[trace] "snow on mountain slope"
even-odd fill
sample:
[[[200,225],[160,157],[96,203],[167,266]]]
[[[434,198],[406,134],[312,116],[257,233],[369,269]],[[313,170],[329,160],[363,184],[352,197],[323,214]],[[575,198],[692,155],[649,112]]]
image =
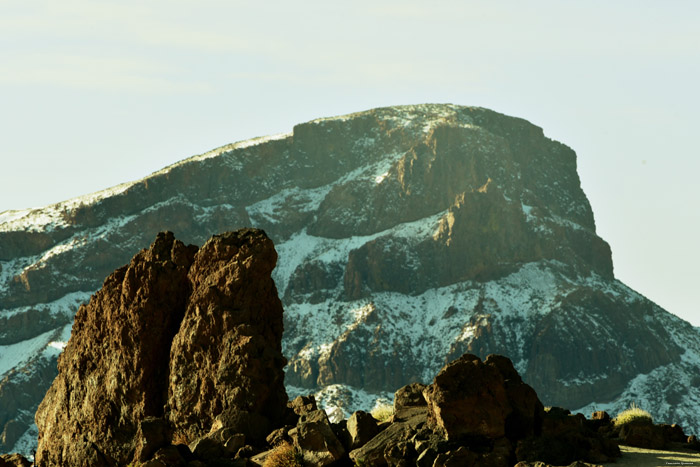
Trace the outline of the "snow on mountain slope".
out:
[[[284,353],[289,360],[286,376],[290,394],[315,391],[328,411],[338,404],[346,414],[378,397],[389,398],[396,388],[413,381],[429,382],[444,363],[466,352],[506,354],[547,406],[618,409],[635,400],[660,420],[682,422],[687,431],[700,433],[700,416],[689,409],[699,400],[700,332],[615,280],[609,246],[596,235],[593,213],[577,178],[575,153],[526,121],[478,108],[443,105],[419,105],[384,108],[299,124],[289,133],[236,143],[178,162],[141,180],[41,209],[0,213],[0,359],[7,371],[0,378],[0,451],[30,447],[32,414],[56,372],[48,342],[61,340],[78,306],[98,289],[106,276],[152,242],[158,231],[171,230],[183,241],[200,244],[213,233],[249,226],[263,228],[274,241],[280,258],[273,274],[285,307]],[[662,385],[668,377],[678,385]]]

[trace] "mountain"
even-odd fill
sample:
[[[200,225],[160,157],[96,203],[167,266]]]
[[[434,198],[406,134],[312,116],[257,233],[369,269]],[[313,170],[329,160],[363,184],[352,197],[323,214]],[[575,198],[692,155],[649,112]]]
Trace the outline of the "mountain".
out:
[[[506,354],[545,404],[584,410],[601,409],[614,413],[634,402],[651,412],[657,420],[679,423],[688,431],[700,434],[700,416],[695,409],[700,398],[700,334],[691,325],[664,310],[615,279],[609,245],[596,234],[593,214],[576,172],[576,155],[569,147],[545,137],[541,127],[482,108],[447,105],[422,105],[384,108],[296,125],[291,133],[240,142],[179,162],[141,180],[40,209],[0,213],[0,451],[29,451],[36,436],[33,414],[56,374],[56,357],[69,337],[73,314],[102,284],[104,278],[150,244],[158,231],[169,230],[186,243],[201,244],[214,233],[250,226],[266,230],[280,256],[273,274],[285,311],[283,353],[289,361],[285,377],[289,395],[317,390],[322,403],[342,405],[348,411],[415,381],[429,382],[444,364],[469,351],[483,358],[490,353]]]

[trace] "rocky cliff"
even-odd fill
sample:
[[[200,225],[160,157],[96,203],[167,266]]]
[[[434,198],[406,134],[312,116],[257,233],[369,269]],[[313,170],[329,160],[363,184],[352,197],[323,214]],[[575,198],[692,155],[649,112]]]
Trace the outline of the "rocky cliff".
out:
[[[690,432],[700,432],[700,419],[693,409],[700,398],[700,334],[689,325],[614,279],[609,245],[596,234],[592,210],[580,186],[574,152],[526,121],[484,109],[446,105],[421,105],[384,108],[296,125],[291,133],[241,142],[175,164],[144,179],[86,197],[38,209],[0,213],[0,450],[30,450],[32,412],[53,378],[52,364],[70,331],[73,314],[100,286],[104,278],[150,242],[159,230],[170,230],[187,243],[203,244],[210,233],[248,226],[263,228],[276,243],[280,261],[272,275],[286,310],[282,352],[289,361],[285,383],[292,394],[321,389],[321,401],[333,400],[353,410],[365,396],[383,395],[413,381],[428,382],[445,363],[469,351],[481,357],[494,352],[509,356],[525,381],[534,387],[545,405],[607,409],[613,413],[634,401],[652,412],[657,420],[679,422]],[[202,354],[203,365],[212,365],[214,354]],[[195,294],[204,298],[211,292],[203,284]]]
[[[287,402],[282,369],[286,362],[281,353],[282,325],[282,307],[270,275],[277,258],[272,243],[262,231],[245,230],[215,236],[200,249],[175,240],[172,233],[159,234],[154,243],[108,277],[103,286],[77,313],[70,341],[59,358],[58,375],[36,412],[39,439],[36,460],[38,466],[67,466],[123,465],[148,459],[154,452],[148,427],[159,424],[166,427],[160,431],[169,439],[195,439],[209,433],[218,424],[243,435],[249,441],[260,440],[284,422]]]

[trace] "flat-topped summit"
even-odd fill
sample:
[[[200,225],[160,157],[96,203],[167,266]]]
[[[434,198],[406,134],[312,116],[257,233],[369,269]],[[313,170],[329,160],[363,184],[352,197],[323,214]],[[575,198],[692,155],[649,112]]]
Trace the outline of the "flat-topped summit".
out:
[[[413,381],[427,382],[444,364],[468,351],[483,357],[492,352],[508,356],[527,383],[537,391],[544,404],[574,408],[595,404],[612,412],[634,401],[642,404],[659,420],[678,422],[691,431],[700,430],[700,420],[691,409],[700,389],[693,381],[700,358],[698,331],[615,280],[609,245],[596,234],[593,212],[579,182],[574,150],[546,137],[539,126],[483,108],[429,104],[383,108],[299,124],[288,134],[236,143],[183,161],[118,189],[24,213],[3,214],[0,234],[0,345],[29,351],[6,365],[0,379],[0,450],[12,450],[32,421],[30,415],[53,378],[52,353],[42,353],[49,342],[62,340],[80,303],[86,302],[115,268],[127,263],[134,253],[149,245],[158,231],[171,230],[186,243],[202,244],[213,233],[251,226],[266,230],[280,255],[273,277],[285,308],[284,355],[289,361],[285,382],[291,394],[325,389],[320,398],[354,409],[362,398],[388,393]],[[682,381],[687,389],[679,393],[662,381]],[[18,398],[28,380],[38,394]]]

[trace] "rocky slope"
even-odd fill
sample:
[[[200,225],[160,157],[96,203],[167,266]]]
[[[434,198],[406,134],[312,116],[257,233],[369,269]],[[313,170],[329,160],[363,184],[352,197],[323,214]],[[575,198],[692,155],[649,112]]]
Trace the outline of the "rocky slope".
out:
[[[158,231],[171,230],[186,243],[202,244],[211,233],[247,226],[263,228],[275,242],[280,259],[273,276],[285,308],[285,333],[281,349],[288,360],[286,383],[291,394],[323,389],[321,399],[339,401],[352,411],[369,396],[385,395],[412,381],[428,382],[444,364],[468,351],[483,357],[490,353],[506,354],[545,404],[615,410],[636,401],[662,421],[679,422],[689,432],[700,433],[700,418],[694,410],[700,400],[700,334],[687,323],[663,310],[615,279],[608,245],[596,235],[593,214],[578,179],[574,151],[545,137],[540,127],[484,109],[446,105],[423,105],[386,108],[296,125],[291,133],[237,143],[175,164],[144,179],[86,197],[38,209],[0,213],[0,451],[31,450],[33,412],[55,374],[55,357],[68,337],[74,312],[100,287],[105,277],[150,243]]]

